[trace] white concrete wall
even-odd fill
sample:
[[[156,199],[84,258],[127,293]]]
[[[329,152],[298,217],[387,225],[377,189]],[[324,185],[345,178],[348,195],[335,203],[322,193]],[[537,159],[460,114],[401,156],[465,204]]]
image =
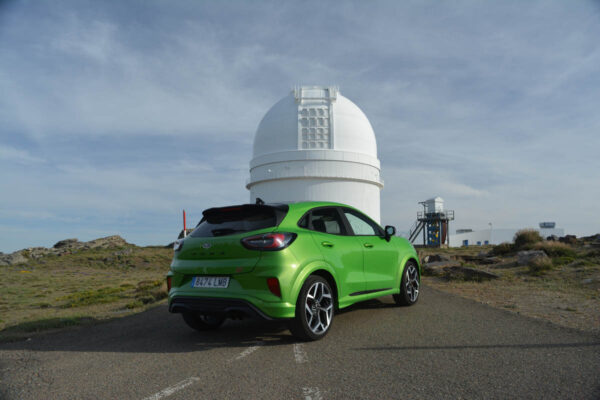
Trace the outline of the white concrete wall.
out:
[[[257,182],[250,187],[250,200],[253,204],[258,196],[267,203],[285,202],[316,201],[331,201],[350,205],[362,211],[375,221],[380,223],[380,187],[374,184],[349,180],[329,179],[311,179],[299,178]]]
[[[464,240],[468,240],[469,246],[476,245],[479,240],[483,246],[487,240],[491,244],[495,245],[506,242],[512,242],[516,233],[523,228],[519,229],[512,229],[494,228],[484,230],[450,235],[450,247],[458,247],[462,246]],[[564,229],[550,229],[528,228],[531,229],[537,230],[543,238],[553,235],[559,236],[564,236]]]

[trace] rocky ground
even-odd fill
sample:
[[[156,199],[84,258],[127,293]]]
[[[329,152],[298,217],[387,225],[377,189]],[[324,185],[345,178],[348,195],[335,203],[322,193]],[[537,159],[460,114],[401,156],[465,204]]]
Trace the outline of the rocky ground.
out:
[[[15,265],[28,263],[31,260],[37,260],[49,256],[61,256],[70,254],[81,251],[92,249],[101,249],[131,246],[123,238],[117,235],[100,238],[86,242],[82,242],[75,238],[62,240],[56,243],[52,248],[38,247],[32,247],[24,249],[8,254],[4,254],[0,253],[0,266]]]
[[[426,285],[516,313],[553,322],[560,325],[586,331],[600,332],[600,234],[592,237],[580,239],[570,244],[544,241],[522,246],[508,245],[447,249],[419,249],[423,268],[423,280]]]

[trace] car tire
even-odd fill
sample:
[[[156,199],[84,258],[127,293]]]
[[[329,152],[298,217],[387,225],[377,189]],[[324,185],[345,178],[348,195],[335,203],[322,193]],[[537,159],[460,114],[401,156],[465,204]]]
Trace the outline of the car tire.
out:
[[[295,318],[289,322],[289,328],[292,334],[299,339],[307,341],[312,341],[321,339],[327,334],[332,325],[335,307],[335,301],[334,294],[327,280],[320,276],[312,275],[306,279],[300,291],[296,304]]]
[[[413,261],[409,261],[405,266],[401,280],[400,293],[393,296],[396,303],[402,306],[410,306],[414,304],[418,301],[420,289],[420,276],[417,265]]]
[[[204,331],[213,330],[219,328],[222,324],[226,318],[220,316],[212,315],[199,314],[190,312],[184,312],[182,316],[186,324],[193,329],[200,331]]]

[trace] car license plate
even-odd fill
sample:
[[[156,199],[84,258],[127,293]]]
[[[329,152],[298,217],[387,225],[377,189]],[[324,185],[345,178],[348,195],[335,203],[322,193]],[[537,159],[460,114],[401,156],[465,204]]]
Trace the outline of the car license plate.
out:
[[[192,288],[227,288],[229,283],[229,277],[205,276],[197,276],[192,278]]]

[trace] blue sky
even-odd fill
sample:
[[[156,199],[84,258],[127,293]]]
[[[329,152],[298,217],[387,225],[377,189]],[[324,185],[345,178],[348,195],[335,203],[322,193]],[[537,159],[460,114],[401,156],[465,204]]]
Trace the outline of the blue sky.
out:
[[[264,113],[296,84],[334,84],[366,113],[376,133],[385,187],[382,193],[382,223],[396,225],[400,232],[410,229],[422,200],[439,194],[456,211],[455,228],[525,227],[550,219],[573,235],[600,233],[600,218],[594,207],[600,198],[600,3],[596,1],[321,2],[81,1],[0,1],[0,251],[7,252],[30,246],[50,246],[67,236],[87,240],[116,233],[139,245],[169,243],[179,231],[183,207],[195,223],[206,207],[249,201],[245,188],[254,132]]]

